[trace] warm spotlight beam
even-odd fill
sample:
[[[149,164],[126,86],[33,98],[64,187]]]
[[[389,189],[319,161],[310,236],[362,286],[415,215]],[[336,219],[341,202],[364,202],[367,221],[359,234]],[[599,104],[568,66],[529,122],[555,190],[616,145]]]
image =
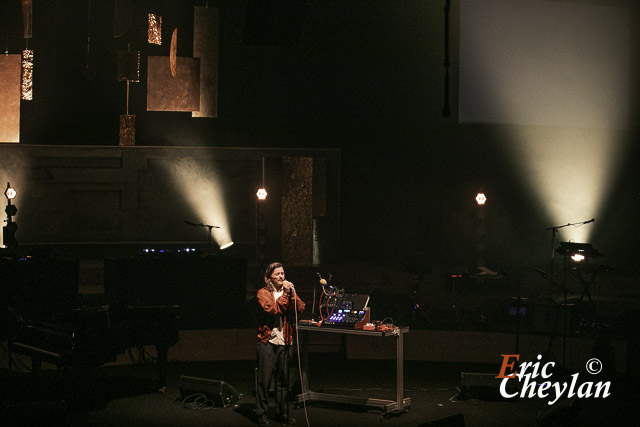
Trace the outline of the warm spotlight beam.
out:
[[[230,242],[225,244],[220,247],[220,250],[223,250],[228,248],[234,244],[234,242]]]
[[[208,234],[207,238],[211,237],[218,245],[233,241],[224,198],[224,185],[219,173],[216,169],[214,161],[189,159],[167,160],[164,164],[179,195],[181,194],[194,216],[202,220],[202,228],[208,228],[208,224],[216,224]]]
[[[629,10],[606,2],[587,4],[579,2],[477,0],[460,3],[459,121],[463,122],[504,123],[504,152],[511,156],[519,171],[519,176],[535,195],[553,223],[564,223],[574,218],[598,216],[611,197],[611,187],[618,177],[620,161],[625,154],[629,141],[631,61]],[[560,231],[560,239],[568,241],[589,241],[593,227],[567,227]]]
[[[466,122],[502,123],[508,124],[613,129],[626,129],[629,123],[630,97],[629,83],[632,79],[630,75],[630,14],[627,8],[612,6],[534,0],[474,0],[460,3],[459,121]]]
[[[526,127],[513,129],[512,136],[513,140],[505,147],[523,172],[523,177],[542,202],[551,219],[562,225],[577,217],[597,217],[606,202],[618,170],[615,166],[619,163],[624,152],[623,135],[619,132],[591,129],[592,130]],[[589,241],[593,227],[567,227],[562,229],[559,238],[568,241]]]

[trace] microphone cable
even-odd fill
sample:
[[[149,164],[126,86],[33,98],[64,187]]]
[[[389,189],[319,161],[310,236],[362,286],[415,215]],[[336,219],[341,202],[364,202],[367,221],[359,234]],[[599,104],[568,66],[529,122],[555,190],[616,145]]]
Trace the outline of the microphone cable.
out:
[[[294,296],[294,302],[295,324],[296,337],[297,357],[299,371],[299,375],[302,397],[305,419],[307,427],[310,427],[307,408],[306,403],[306,399],[303,379],[301,365],[300,341],[299,338],[298,324],[297,301],[296,303],[297,293],[294,288],[295,295]]]

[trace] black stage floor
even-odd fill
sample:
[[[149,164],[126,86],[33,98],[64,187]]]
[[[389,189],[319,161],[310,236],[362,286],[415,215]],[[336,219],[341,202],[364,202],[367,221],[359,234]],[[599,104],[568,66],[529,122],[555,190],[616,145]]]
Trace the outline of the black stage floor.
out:
[[[173,361],[168,366],[166,391],[158,392],[155,364],[101,366],[89,372],[59,371],[45,371],[37,384],[31,373],[0,370],[1,389],[0,393],[1,425],[186,426],[212,425],[219,426],[255,426],[253,389],[255,361],[185,362]],[[612,379],[612,395],[605,399],[578,399],[569,406],[567,400],[550,406],[542,399],[497,400],[496,390],[471,389],[469,396],[460,395],[461,372],[497,372],[497,366],[406,361],[405,366],[405,397],[411,397],[411,406],[407,413],[383,419],[379,411],[367,411],[360,408],[323,405],[314,402],[305,409],[291,404],[291,414],[300,426],[307,426],[306,417],[310,426],[461,426],[618,425],[623,426],[640,425],[637,406],[639,394],[637,383],[621,376]],[[313,390],[352,396],[369,397],[395,400],[395,361],[347,360],[340,354],[312,354],[310,377]],[[241,395],[236,407],[211,407],[204,403],[198,410],[191,400],[184,403],[180,391],[181,375],[225,382]]]

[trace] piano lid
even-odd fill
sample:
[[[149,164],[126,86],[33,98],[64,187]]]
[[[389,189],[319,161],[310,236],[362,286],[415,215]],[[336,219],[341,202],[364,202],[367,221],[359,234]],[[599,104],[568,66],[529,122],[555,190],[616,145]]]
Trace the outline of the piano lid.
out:
[[[599,257],[603,256],[598,250],[588,243],[561,242],[560,247],[556,249],[557,253],[564,256],[572,256],[576,254],[582,255],[586,258],[595,257]]]

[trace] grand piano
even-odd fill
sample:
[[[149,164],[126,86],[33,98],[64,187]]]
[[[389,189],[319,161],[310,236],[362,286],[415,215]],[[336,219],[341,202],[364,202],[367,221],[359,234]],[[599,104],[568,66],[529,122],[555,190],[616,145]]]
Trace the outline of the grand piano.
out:
[[[169,306],[129,307],[115,311],[108,306],[75,309],[66,316],[59,316],[48,321],[26,320],[20,317],[14,317],[12,324],[12,332],[8,338],[9,369],[12,369],[12,353],[30,356],[34,373],[40,372],[43,360],[63,369],[95,367],[116,361],[118,356],[131,349],[150,345],[155,347],[158,373],[158,388],[166,386],[165,376],[168,350],[178,342],[179,332],[177,326],[180,310],[180,306]]]
[[[108,259],[104,262],[104,293],[99,301],[87,302],[78,293],[78,260],[19,258],[0,258],[0,340],[7,340],[10,352],[30,356],[36,372],[44,360],[62,368],[100,365],[115,361],[118,355],[131,349],[146,346],[154,346],[157,354],[160,388],[165,385],[164,373],[168,350],[179,341],[179,330],[224,328],[235,327],[243,321],[247,273],[246,259],[220,256],[203,257],[193,253],[187,256],[174,253],[161,255]]]
[[[88,302],[78,292],[79,265],[77,260],[21,258],[0,258],[0,339],[8,342],[9,352],[31,356],[34,371],[39,371],[43,360],[64,368],[99,366],[116,360],[118,355],[136,348],[153,345],[156,349],[159,387],[165,387],[165,368],[168,350],[179,341],[179,330],[225,328],[236,327],[243,321],[244,315],[247,272],[246,259],[220,256],[203,257],[193,253],[187,256],[174,253],[161,255],[108,259],[104,262],[104,292],[99,301]]]
[[[159,387],[165,387],[165,375],[168,349],[178,342],[181,306],[177,305],[107,304],[85,305],[78,294],[78,261],[42,260],[13,258],[0,260],[0,339],[8,341],[9,369],[12,369],[13,354],[20,354],[30,357],[34,374],[40,373],[42,362],[52,363],[60,369],[96,367],[116,360],[119,355],[131,349],[154,345],[156,349]]]

